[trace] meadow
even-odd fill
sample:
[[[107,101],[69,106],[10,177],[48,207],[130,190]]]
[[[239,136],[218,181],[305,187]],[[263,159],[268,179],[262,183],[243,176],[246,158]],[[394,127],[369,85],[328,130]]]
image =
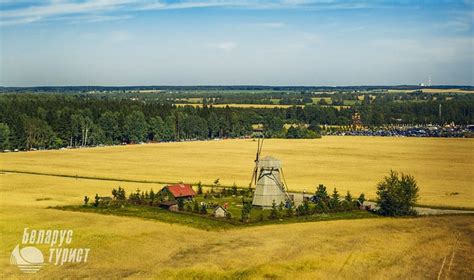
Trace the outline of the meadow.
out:
[[[432,279],[440,275],[442,279],[473,279],[474,216],[454,216],[411,218],[384,218],[314,222],[254,227],[220,231],[207,231],[181,225],[143,219],[49,209],[48,206],[80,204],[85,193],[108,193],[117,182],[7,173],[1,173],[0,178],[0,277],[4,279],[17,278],[40,279],[73,278],[101,278],[210,279],[341,279],[345,278],[364,279],[370,276],[379,279],[410,278],[414,279],[427,278]],[[47,265],[34,275],[25,275],[16,267],[9,264],[9,256],[12,250],[21,240],[21,235],[25,227],[32,229],[74,229],[73,246],[91,248],[88,263],[68,264],[61,266]],[[127,189],[144,188],[151,185],[128,183]],[[48,249],[39,246],[44,251]]]
[[[336,187],[342,194],[349,190],[354,196],[364,192],[368,198],[375,199],[376,185],[391,169],[413,175],[417,180],[420,190],[420,204],[427,205],[474,208],[473,178],[474,162],[474,139],[414,138],[350,137],[332,136],[309,140],[292,140],[270,139],[265,140],[262,156],[272,155],[282,160],[284,173],[290,191],[302,191],[313,192],[318,184],[325,184],[329,190]],[[42,173],[126,180],[165,182],[179,182],[212,184],[218,178],[221,185],[230,186],[235,183],[240,187],[248,187],[254,164],[256,142],[250,139],[235,140],[203,141],[103,147],[82,149],[7,153],[0,154],[1,169]],[[57,179],[50,177],[52,183]]]

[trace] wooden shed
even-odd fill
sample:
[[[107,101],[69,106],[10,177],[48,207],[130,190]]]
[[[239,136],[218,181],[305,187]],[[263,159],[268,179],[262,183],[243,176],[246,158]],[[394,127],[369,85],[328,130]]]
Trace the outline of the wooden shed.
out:
[[[221,218],[225,218],[227,214],[227,210],[225,209],[221,206],[218,206],[214,208],[213,212],[213,216],[216,217]]]

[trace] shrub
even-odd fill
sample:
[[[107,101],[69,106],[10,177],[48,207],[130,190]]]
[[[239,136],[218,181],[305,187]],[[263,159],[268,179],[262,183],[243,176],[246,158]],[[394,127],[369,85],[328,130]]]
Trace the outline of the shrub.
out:
[[[207,214],[207,208],[205,204],[203,204],[202,206],[201,204],[200,213],[203,214]]]
[[[286,216],[289,217],[293,217],[294,215],[294,211],[293,207],[291,203],[290,202],[287,206],[286,211]]]
[[[197,213],[201,212],[200,211],[199,205],[197,201],[194,201],[193,206],[193,212]]]
[[[275,201],[272,202],[272,207],[270,212],[269,219],[277,219],[278,217],[278,211]]]
[[[182,199],[178,199],[178,209],[179,211],[183,211],[184,209],[184,200]]]
[[[413,176],[401,173],[400,175],[394,171],[390,171],[390,174],[384,178],[385,179],[377,184],[377,205],[379,208],[378,212],[382,215],[387,216],[397,216],[416,215],[416,211],[413,208],[419,196],[418,193],[419,189]]]

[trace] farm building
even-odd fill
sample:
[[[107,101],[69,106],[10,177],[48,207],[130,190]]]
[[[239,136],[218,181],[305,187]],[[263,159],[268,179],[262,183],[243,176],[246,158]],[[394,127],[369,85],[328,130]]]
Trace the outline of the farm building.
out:
[[[179,199],[191,200],[196,194],[191,185],[187,184],[185,184],[179,183],[181,184],[170,185],[163,187],[159,194],[162,197],[163,201],[176,201]]]
[[[213,212],[213,216],[215,217],[222,218],[226,217],[227,212],[226,208],[225,210],[222,206],[218,206],[214,208]]]

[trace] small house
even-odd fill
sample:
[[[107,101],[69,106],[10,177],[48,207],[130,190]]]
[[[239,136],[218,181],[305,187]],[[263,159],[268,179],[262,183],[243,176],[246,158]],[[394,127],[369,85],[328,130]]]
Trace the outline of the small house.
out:
[[[196,194],[191,185],[187,184],[185,184],[179,183],[181,184],[170,185],[163,187],[159,194],[161,197],[163,201],[177,201],[178,199],[191,200]]]
[[[166,200],[168,201],[162,201],[159,203],[159,207],[165,209],[172,210],[175,206],[177,209],[177,201],[173,200],[173,201]]]
[[[218,206],[214,208],[213,212],[213,216],[216,217],[221,218],[225,218],[227,214],[227,210],[225,209],[221,206]]]

